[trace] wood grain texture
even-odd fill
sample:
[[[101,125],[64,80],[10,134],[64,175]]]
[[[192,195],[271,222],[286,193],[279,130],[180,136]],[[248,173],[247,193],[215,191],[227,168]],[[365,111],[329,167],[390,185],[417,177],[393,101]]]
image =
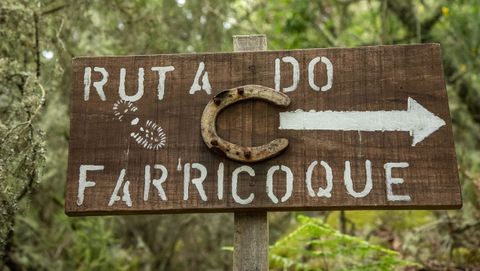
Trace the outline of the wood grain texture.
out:
[[[244,271],[255,270],[264,271],[269,270],[268,247],[269,249],[269,232],[268,215],[266,211],[259,211],[255,212],[236,212],[234,215],[234,246],[233,271]],[[267,50],[267,39],[265,35],[248,35],[244,36],[233,36],[234,51],[263,51]]]
[[[242,271],[257,270],[262,271],[269,270],[268,255],[268,236],[269,232],[268,221],[266,212],[246,212],[242,213],[235,213],[234,228],[234,252],[233,271]]]
[[[113,57],[87,57],[73,59],[73,86],[71,96],[71,127],[66,198],[66,212],[70,215],[193,212],[318,210],[333,209],[422,209],[455,208],[462,206],[446,90],[444,80],[440,46],[436,44],[380,46],[352,48],[312,49],[284,51],[246,52]],[[300,75],[296,91],[286,93],[292,101],[287,111],[298,109],[324,111],[377,111],[406,110],[408,97],[415,100],[447,123],[415,146],[412,146],[412,138],[408,132],[384,132],[279,130],[279,112],[284,111],[262,102],[247,102],[234,105],[220,114],[217,123],[217,131],[224,139],[246,146],[258,146],[277,138],[289,138],[290,145],[283,154],[271,160],[251,165],[255,173],[253,177],[243,171],[238,177],[238,196],[244,200],[253,192],[254,198],[250,204],[239,204],[232,195],[232,172],[242,165],[219,156],[209,151],[202,140],[200,130],[200,119],[204,107],[213,96],[225,89],[248,84],[255,84],[274,88],[275,58],[292,57],[299,61]],[[276,203],[267,195],[266,178],[269,169],[276,165],[288,167],[293,174],[293,192],[286,201]],[[138,69],[144,67],[144,96],[135,104],[137,111],[124,113],[121,122],[114,113],[113,106],[119,99],[120,68],[126,68],[125,88],[128,95],[136,93]],[[327,91],[313,91],[308,82],[307,69],[310,60],[323,55],[332,61],[334,71],[332,88]],[[149,119],[162,127],[166,135],[165,146],[156,150],[148,150],[137,144],[132,137]],[[305,182],[307,169],[313,161],[319,161],[312,178],[314,191],[325,186],[325,172],[320,165],[321,160],[329,164],[333,174],[333,188],[329,197],[310,196]],[[189,182],[188,199],[184,201],[184,179],[186,163],[192,168],[195,162],[206,167],[207,175],[203,183],[207,200],[203,200],[193,183]],[[373,186],[367,196],[358,199],[349,194],[344,183],[345,162],[350,161],[354,190],[362,191],[365,186],[365,160],[371,161]],[[392,186],[394,194],[411,196],[411,201],[388,201],[385,162],[408,162],[408,168],[394,168],[392,177],[404,179],[404,183]],[[154,186],[150,185],[148,200],[144,200],[145,165],[152,167],[151,179],[160,179],[161,170],[153,169],[155,164],[162,164],[169,173],[163,185],[167,200],[162,200]],[[109,202],[123,168],[131,199],[131,207],[120,199],[109,207]],[[210,95],[203,90],[189,94],[200,62],[204,62],[212,90]],[[95,186],[85,188],[83,204],[78,204],[80,165],[102,165],[104,170],[88,171],[85,179],[95,182]],[[164,98],[158,101],[157,91],[159,76],[151,67],[172,65],[176,69],[166,74]],[[103,88],[107,100],[102,101],[92,85],[102,78],[100,73],[93,71],[93,67],[104,67],[109,73],[108,81]],[[273,176],[273,193],[280,200],[286,192],[285,172],[277,171]],[[292,85],[292,66],[281,61],[281,87]],[[84,101],[84,74],[86,66],[92,68],[90,96],[88,101]],[[327,79],[325,65],[316,65],[315,80],[318,85],[324,85]],[[224,165],[223,197],[218,197],[217,173],[220,162]],[[191,179],[200,177],[200,170],[190,168]],[[118,195],[122,197],[124,189],[121,185]],[[138,125],[130,124],[137,117]]]

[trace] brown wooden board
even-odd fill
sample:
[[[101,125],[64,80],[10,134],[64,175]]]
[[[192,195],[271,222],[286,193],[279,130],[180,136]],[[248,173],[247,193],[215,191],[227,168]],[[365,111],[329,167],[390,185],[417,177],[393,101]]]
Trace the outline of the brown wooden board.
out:
[[[285,211],[290,210],[359,209],[419,209],[460,208],[461,198],[452,131],[442,65],[441,50],[439,44],[408,45],[278,51],[106,57],[81,57],[73,60],[73,87],[71,97],[71,129],[66,196],[66,213],[70,215],[243,211],[252,210]],[[232,106],[221,113],[217,121],[217,130],[224,139],[246,146],[261,145],[280,137],[289,138],[289,147],[284,153],[270,160],[254,164],[244,164],[232,161],[208,150],[201,137],[200,120],[205,105],[221,90],[252,84],[285,90],[292,102],[288,108],[278,108],[261,101],[246,101]],[[104,101],[97,90],[102,84],[102,67],[108,74],[108,81],[103,85]],[[124,99],[138,101],[128,102],[121,99],[122,85],[126,85]],[[136,95],[138,91],[143,76],[143,95]],[[328,171],[331,171],[331,191],[329,187]],[[298,74],[294,69],[298,62]],[[252,176],[244,170],[251,170]]]

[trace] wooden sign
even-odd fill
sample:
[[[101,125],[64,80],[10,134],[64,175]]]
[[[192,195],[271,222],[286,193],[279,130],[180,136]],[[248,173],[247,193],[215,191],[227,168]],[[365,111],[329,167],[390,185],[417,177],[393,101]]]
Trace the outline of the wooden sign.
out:
[[[441,53],[439,44],[412,45],[254,52],[75,58],[73,62],[73,88],[71,96],[71,130],[66,197],[66,213],[70,215],[267,210],[271,211],[345,209],[391,209],[460,208],[461,200],[451,123],[443,74]],[[280,155],[266,161],[255,163],[236,162],[211,151],[203,141],[200,128],[201,116],[206,105],[221,91],[246,85],[257,85],[274,89],[287,95],[291,102],[285,109],[260,101],[247,101],[227,107],[217,118],[217,133],[228,141],[245,146],[258,146],[280,137],[289,140],[288,148]]]

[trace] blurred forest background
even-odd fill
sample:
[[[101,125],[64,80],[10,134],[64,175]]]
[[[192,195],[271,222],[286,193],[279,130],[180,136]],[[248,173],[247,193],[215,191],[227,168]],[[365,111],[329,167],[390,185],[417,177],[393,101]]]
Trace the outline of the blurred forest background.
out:
[[[233,214],[199,214],[69,218],[64,215],[64,197],[69,129],[69,105],[71,57],[89,55],[112,55],[223,51],[232,51],[232,35],[263,33],[267,35],[270,49],[284,49],[326,47],[349,47],[367,45],[432,42],[441,42],[462,187],[464,207],[459,211],[367,211],[280,213],[270,214],[271,268],[278,270],[388,270],[396,268],[426,270],[480,270],[480,0],[328,0],[320,1],[286,0],[208,1],[172,0],[158,1],[136,0],[125,1],[37,0],[0,0],[0,271],[12,270],[232,270]]]

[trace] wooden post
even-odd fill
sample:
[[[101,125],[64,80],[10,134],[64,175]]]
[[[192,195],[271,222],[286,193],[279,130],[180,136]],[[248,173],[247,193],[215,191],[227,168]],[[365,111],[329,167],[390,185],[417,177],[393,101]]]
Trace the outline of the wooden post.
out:
[[[233,271],[264,271],[269,269],[268,256],[269,230],[267,212],[248,212],[240,213],[234,213],[234,248]],[[241,35],[237,36],[233,36],[233,43],[234,51],[262,51],[267,50],[267,39],[265,35]]]

